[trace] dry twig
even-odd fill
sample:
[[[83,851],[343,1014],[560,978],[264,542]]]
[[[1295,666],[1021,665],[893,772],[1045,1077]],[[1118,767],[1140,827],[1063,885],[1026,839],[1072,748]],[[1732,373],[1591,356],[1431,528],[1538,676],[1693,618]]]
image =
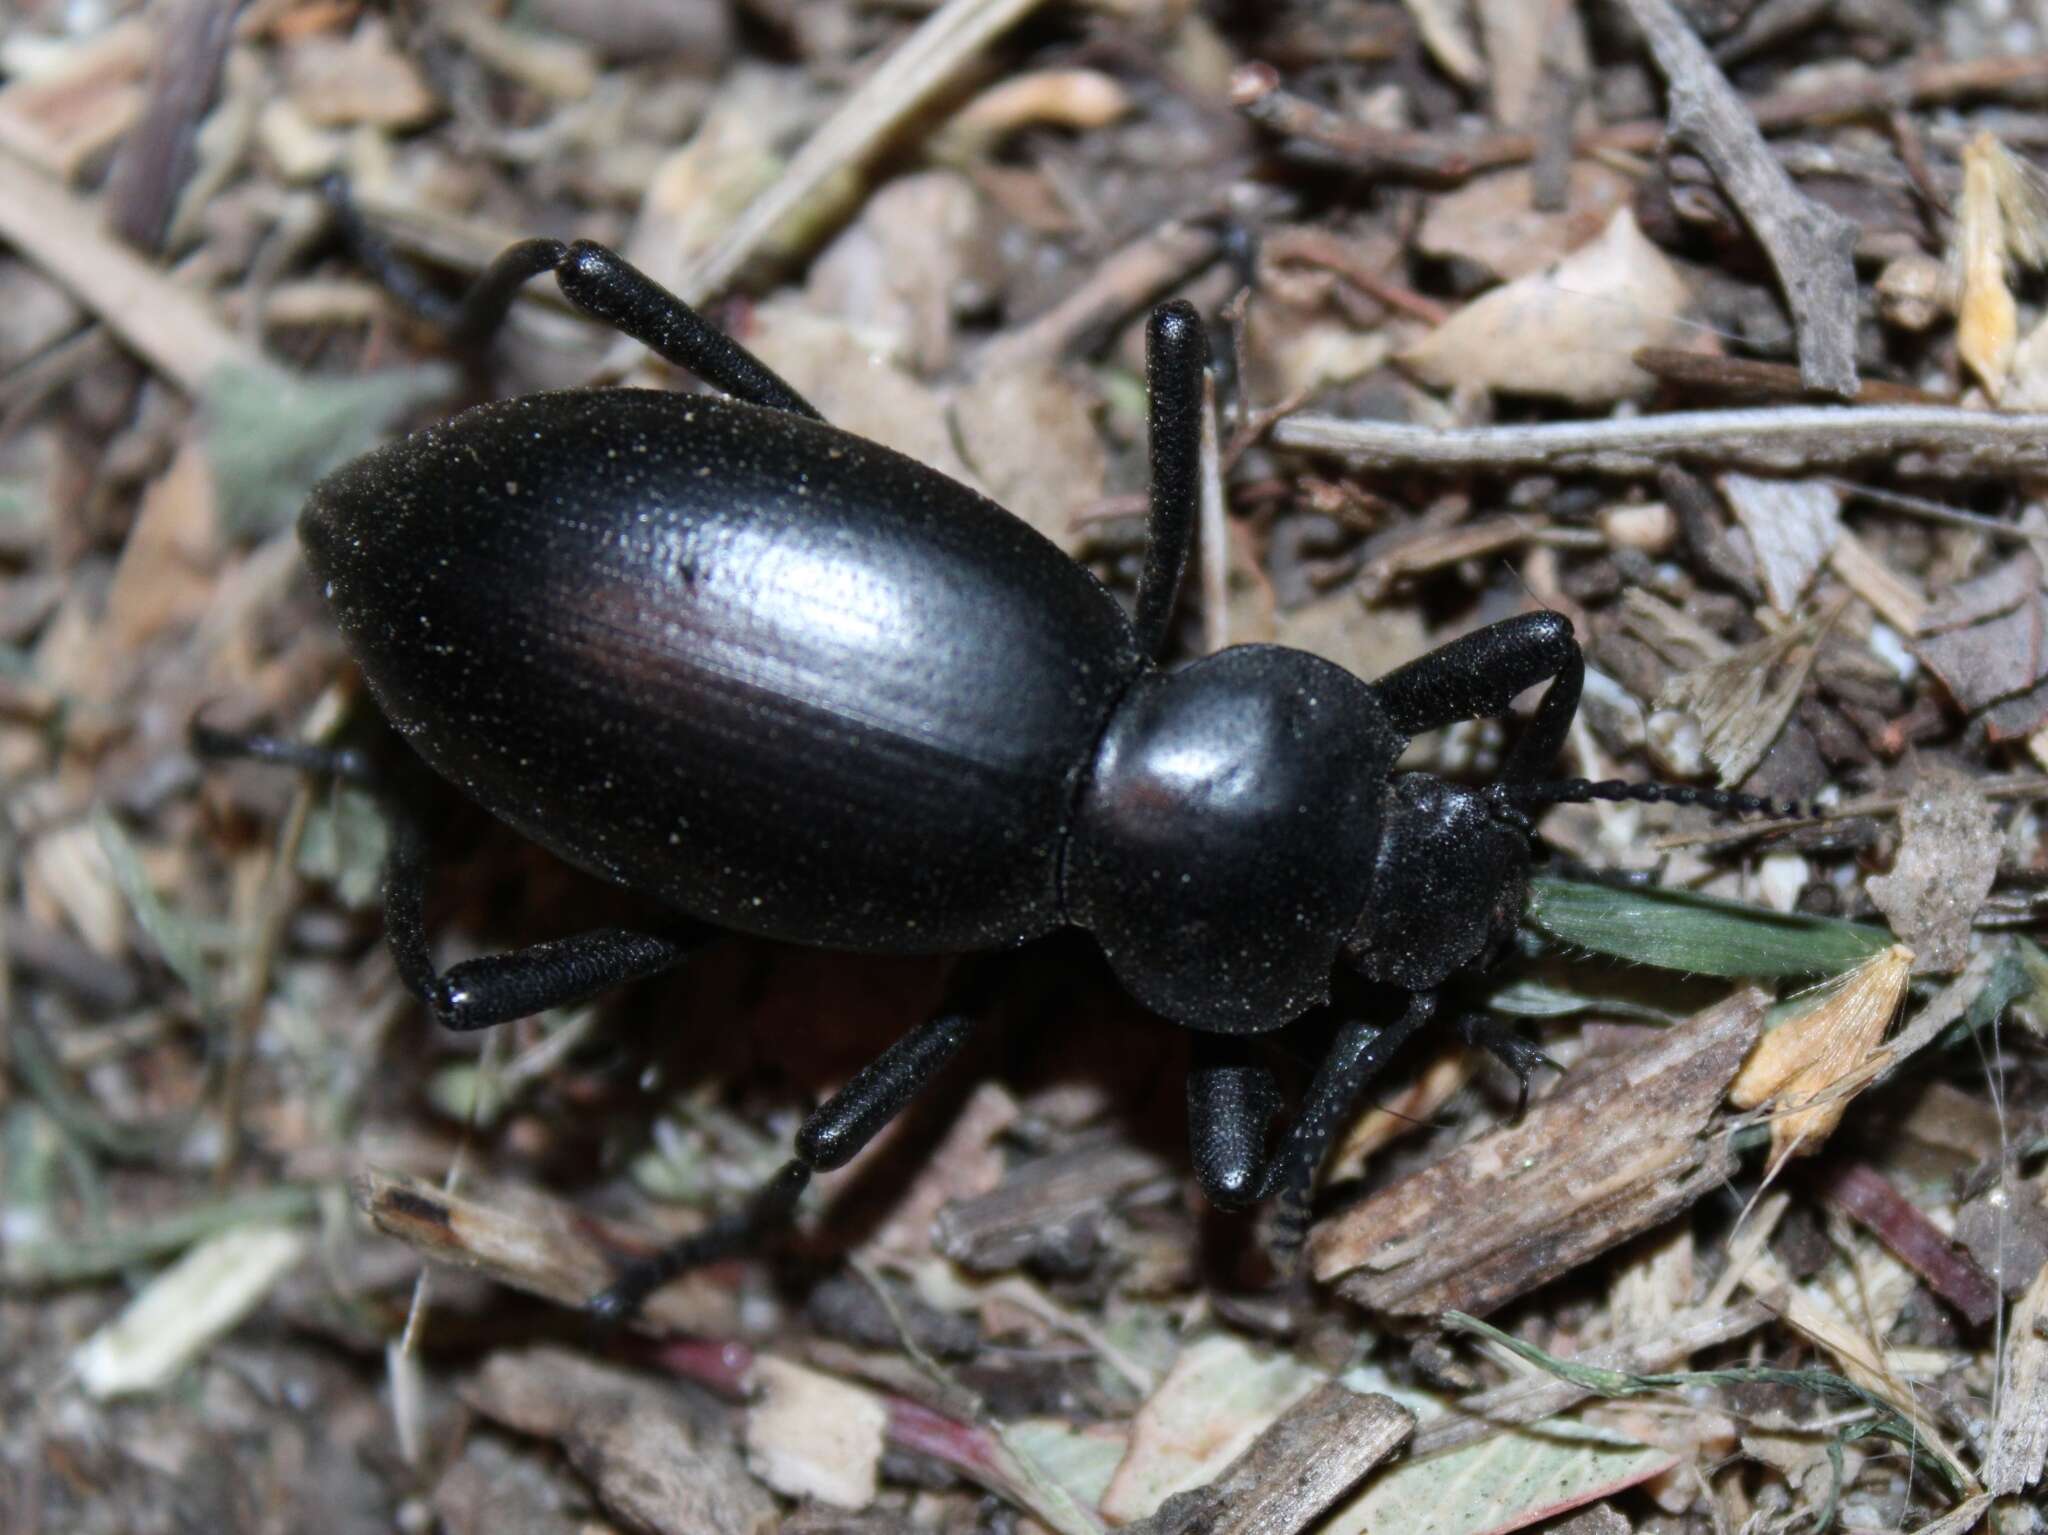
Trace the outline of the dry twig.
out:
[[[1853,223],[1801,194],[1766,146],[1753,118],[1669,0],[1625,0],[1667,82],[1672,136],[1693,146],[1706,160],[1766,251],[1781,281],[1798,336],[1801,375],[1808,388],[1847,398],[1857,393],[1858,380],[1855,356],[1856,283],[1853,262],[1857,231]]]

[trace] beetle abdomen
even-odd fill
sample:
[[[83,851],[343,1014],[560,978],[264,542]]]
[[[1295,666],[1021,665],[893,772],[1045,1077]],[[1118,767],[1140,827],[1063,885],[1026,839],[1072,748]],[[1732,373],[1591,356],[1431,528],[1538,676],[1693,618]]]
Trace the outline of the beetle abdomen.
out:
[[[1143,664],[1128,622],[1101,586],[1028,526],[957,482],[890,450],[802,418],[722,399],[619,389],[543,394],[481,407],[361,459],[318,486],[301,521],[302,541],[381,708],[430,764],[493,813],[571,862],[724,926],[834,947],[939,952],[1015,942],[1056,925],[1060,839],[1077,778],[1113,702]]]

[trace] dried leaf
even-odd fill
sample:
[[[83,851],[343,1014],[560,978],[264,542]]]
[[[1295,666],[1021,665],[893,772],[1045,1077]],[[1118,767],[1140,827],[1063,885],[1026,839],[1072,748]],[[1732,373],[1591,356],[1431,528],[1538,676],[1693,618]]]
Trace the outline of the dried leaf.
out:
[[[945,394],[921,381],[891,355],[890,340],[866,335],[842,321],[785,303],[764,304],[755,311],[749,347],[838,428],[892,448],[978,490],[984,489],[971,467],[963,458],[949,426]]]
[[[1370,1535],[1397,1531],[1404,1535],[1488,1535],[1520,1529],[1637,1485],[1669,1470],[1678,1460],[1671,1450],[1639,1443],[1618,1432],[1566,1419],[1551,1419],[1527,1428],[1506,1432],[1443,1455],[1401,1464],[1374,1478],[1365,1492],[1338,1511],[1322,1528],[1325,1535]]]
[[[1900,814],[1901,844],[1890,873],[1867,880],[1869,894],[1902,942],[1918,952],[1920,970],[1946,974],[1959,970],[1969,958],[1972,925],[1997,876],[2000,836],[1993,808],[1978,789],[1962,774],[1940,769],[1922,774]]]
[[[1703,747],[1724,786],[1739,783],[1761,762],[1794,710],[1818,651],[1818,641],[1843,610],[1839,602],[1830,612],[1734,650],[1726,658],[1672,678],[1657,694],[1656,707],[1688,711],[1703,727]]]
[[[1891,1059],[1891,1052],[1876,1049],[1903,999],[1913,963],[1913,950],[1896,944],[1830,985],[1821,1002],[1764,1035],[1729,1087],[1728,1097],[1738,1108],[1753,1109],[1771,1102],[1778,1112],[1771,1122],[1773,1171],[1790,1155],[1816,1152],[1836,1127],[1853,1096],[1877,1077]]]
[[[1297,1535],[1411,1435],[1415,1416],[1386,1395],[1359,1393],[1331,1380],[1285,1411],[1211,1484],[1169,1500],[1154,1516],[1130,1527],[1132,1535]]]
[[[1841,493],[1830,481],[1769,479],[1729,472],[1720,478],[1720,488],[1736,518],[1748,533],[1766,593],[1773,607],[1788,616],[1794,612],[1812,579],[1831,553],[1841,533]]]
[[[993,498],[1070,554],[1080,546],[1074,513],[1101,496],[1109,465],[1101,434],[1095,426],[1093,400],[1063,372],[1050,366],[1025,366],[977,373],[960,391],[950,410],[961,451]]]
[[[2001,399],[2012,366],[2017,333],[2017,306],[2008,285],[2009,261],[2037,270],[2048,256],[2048,201],[2037,172],[2011,154],[1991,131],[1979,132],[1963,149],[1963,186],[1953,258],[1959,272],[1957,350],[1995,401]]]
[[[925,377],[941,372],[953,362],[955,312],[963,293],[988,290],[1000,273],[997,247],[1000,224],[970,180],[955,171],[931,171],[894,179],[870,198],[857,218],[812,262],[805,289],[808,308],[841,319],[865,337],[886,338],[887,351]],[[1029,421],[1007,422],[1016,440],[1032,441]],[[1050,444],[1039,461],[1044,468],[1059,463]],[[1099,434],[1089,433],[1100,454]]]
[[[1510,170],[1483,176],[1430,201],[1416,236],[1417,247],[1434,257],[1462,259],[1507,281],[1539,273],[1597,237],[1633,196],[1633,183],[1625,176],[1593,161],[1581,160],[1571,166],[1567,206],[1555,212],[1532,206],[1532,176],[1527,170]]]
[[[1168,1496],[1202,1485],[1220,1474],[1286,1408],[1310,1393],[1324,1377],[1290,1357],[1261,1351],[1232,1335],[1213,1335],[1188,1346],[1133,1421],[1129,1446],[1100,1502],[1101,1511],[1113,1521],[1127,1521],[1151,1514]]]
[[[1424,381],[1439,387],[1474,387],[1560,399],[1581,404],[1605,404],[1646,393],[1654,381],[1630,360],[1637,349],[1673,344],[1679,335],[1679,318],[1689,298],[1689,288],[1675,266],[1639,230],[1630,211],[1617,212],[1603,236],[1564,259],[1547,273],[1520,278],[1475,300],[1397,359]]]

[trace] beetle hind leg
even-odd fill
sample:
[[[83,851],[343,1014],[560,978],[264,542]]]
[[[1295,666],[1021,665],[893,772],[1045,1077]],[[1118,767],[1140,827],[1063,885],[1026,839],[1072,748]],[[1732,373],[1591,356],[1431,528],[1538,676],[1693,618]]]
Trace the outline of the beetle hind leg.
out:
[[[710,930],[682,921],[662,932],[612,928],[597,929],[458,964],[442,972],[435,967],[423,920],[429,861],[425,830],[404,788],[389,781],[365,754],[350,748],[330,748],[280,737],[222,732],[194,721],[188,734],[194,752],[203,758],[255,760],[349,783],[374,795],[391,836],[383,874],[386,938],[402,982],[428,1006],[439,1024],[454,1031],[471,1031],[588,1000],[626,983],[660,973],[681,964]]]
[[[948,1009],[900,1038],[807,1119],[795,1137],[795,1155],[739,1209],[717,1218],[708,1227],[623,1268],[612,1285],[589,1301],[591,1313],[608,1327],[629,1321],[656,1290],[685,1272],[747,1252],[794,1221],[799,1199],[815,1172],[834,1170],[849,1161],[906,1108],[914,1096],[938,1075],[970,1038],[979,1019],[979,1009]]]

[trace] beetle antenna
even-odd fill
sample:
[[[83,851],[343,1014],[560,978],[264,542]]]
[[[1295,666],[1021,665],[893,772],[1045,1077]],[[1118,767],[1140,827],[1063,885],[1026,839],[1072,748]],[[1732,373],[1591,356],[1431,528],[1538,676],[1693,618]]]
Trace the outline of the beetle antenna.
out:
[[[1753,795],[1693,786],[1617,780],[1590,781],[1585,778],[1526,784],[1496,784],[1490,791],[1515,808],[1525,810],[1556,803],[1584,803],[1592,800],[1658,802],[1701,807],[1726,813],[1762,815],[1778,819],[1809,819],[1813,814],[1811,807],[1803,807],[1796,801],[1776,801]]]

